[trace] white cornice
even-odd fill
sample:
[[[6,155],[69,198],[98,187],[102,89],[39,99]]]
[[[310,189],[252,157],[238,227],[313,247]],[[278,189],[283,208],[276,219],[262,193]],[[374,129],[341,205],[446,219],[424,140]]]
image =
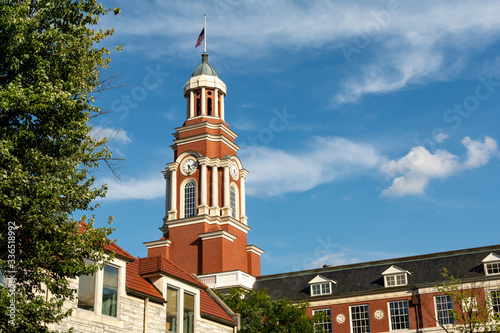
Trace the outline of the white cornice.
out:
[[[170,246],[172,240],[166,239],[162,240],[159,240],[147,242],[142,243],[148,248],[148,249],[153,248],[165,246]]]
[[[207,121],[202,122],[188,125],[180,127],[175,128],[175,129],[178,133],[173,133],[174,137],[179,133],[180,133],[192,130],[203,128],[205,128],[205,127],[210,129],[215,130],[221,129],[234,139],[235,139],[239,136],[236,133],[229,129],[229,127],[225,124],[221,122],[219,123],[214,124]],[[208,117],[206,116],[199,116],[202,117]],[[217,116],[212,118],[217,118],[218,120]]]
[[[254,245],[247,245],[246,248],[247,252],[251,252],[256,254],[260,256],[264,253],[264,250],[261,249]]]
[[[190,90],[199,88],[203,87],[214,88],[220,89],[226,95],[226,86],[223,81],[219,78],[215,76],[202,74],[198,76],[192,77],[188,80],[184,87],[184,96]]]
[[[201,217],[197,216],[173,220],[171,222],[170,220],[164,221],[164,226],[171,228],[179,227],[201,223],[206,223],[210,225],[229,225],[245,233],[252,229],[244,224],[232,218],[226,217],[218,217],[220,216],[214,217],[205,215]]]
[[[169,146],[173,149],[176,150],[177,146],[188,144],[205,140],[215,142],[221,142],[225,144],[232,149],[236,151],[237,151],[241,148],[224,136],[222,135],[214,135],[206,133],[202,134],[201,134],[182,139],[178,139],[174,140],[174,145]]]
[[[207,240],[219,238],[223,238],[233,242],[237,237],[226,231],[222,230],[218,230],[216,231],[198,234],[199,237],[203,240]]]

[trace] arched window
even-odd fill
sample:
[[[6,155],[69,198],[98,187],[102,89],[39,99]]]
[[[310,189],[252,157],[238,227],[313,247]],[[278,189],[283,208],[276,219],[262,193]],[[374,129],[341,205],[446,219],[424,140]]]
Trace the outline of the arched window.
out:
[[[184,189],[184,217],[191,217],[196,215],[196,183],[194,180],[190,180],[185,184]]]
[[[230,190],[230,206],[232,210],[232,214],[231,212],[233,218],[236,218],[237,213],[236,208],[237,208],[236,201],[236,189],[235,185],[231,185]]]

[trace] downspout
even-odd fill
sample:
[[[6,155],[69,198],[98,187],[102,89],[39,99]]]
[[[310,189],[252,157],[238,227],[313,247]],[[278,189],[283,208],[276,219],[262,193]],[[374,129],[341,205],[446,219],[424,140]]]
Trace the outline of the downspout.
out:
[[[147,333],[148,321],[148,313],[149,299],[147,296],[144,300],[144,318],[143,333]]]

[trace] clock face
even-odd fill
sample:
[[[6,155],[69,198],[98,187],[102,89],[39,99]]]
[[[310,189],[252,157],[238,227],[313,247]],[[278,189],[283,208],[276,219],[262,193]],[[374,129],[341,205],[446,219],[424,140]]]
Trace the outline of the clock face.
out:
[[[183,164],[183,171],[187,174],[191,174],[197,167],[197,162],[193,159],[187,159]]]
[[[231,176],[232,174],[233,179],[237,179],[238,175],[238,170],[237,166],[233,163],[231,163],[230,170]]]

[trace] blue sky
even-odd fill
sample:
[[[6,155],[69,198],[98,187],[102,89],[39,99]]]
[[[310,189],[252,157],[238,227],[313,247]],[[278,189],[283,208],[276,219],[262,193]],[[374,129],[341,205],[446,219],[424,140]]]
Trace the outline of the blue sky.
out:
[[[108,195],[96,212],[97,225],[105,225],[108,216],[113,214],[116,243],[138,257],[147,255],[143,242],[160,239],[164,205],[164,182],[161,172],[173,159],[172,134],[185,121],[184,85],[201,60],[202,48],[193,48],[203,25],[203,14],[207,13],[207,50],[210,62],[227,86],[226,121],[238,135],[239,155],[250,174],[247,179],[247,214],[251,228],[249,242],[263,249],[262,274],[268,274],[351,263],[497,244],[500,232],[499,124],[500,92],[500,3],[483,1],[324,1],[281,1],[233,0],[203,1],[105,1],[107,7],[121,6],[122,13],[101,20],[101,28],[113,27],[116,33],[104,45],[123,45],[123,52],[113,52],[109,73],[121,73],[117,82],[122,88],[110,90],[96,99],[96,105],[114,112],[94,120],[95,133],[115,138],[109,144],[116,157],[125,158],[118,168],[119,183],[106,168],[94,173],[100,183],[109,183]]]

